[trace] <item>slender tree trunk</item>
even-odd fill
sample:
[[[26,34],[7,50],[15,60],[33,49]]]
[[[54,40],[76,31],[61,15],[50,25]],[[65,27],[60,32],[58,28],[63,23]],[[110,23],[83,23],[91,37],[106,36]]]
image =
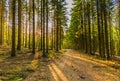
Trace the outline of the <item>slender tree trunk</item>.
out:
[[[28,26],[27,17],[28,10],[27,5],[27,0],[26,3],[26,30],[25,34],[26,32],[25,37],[25,47],[27,47],[27,35],[28,28],[27,24]]]
[[[101,0],[100,4],[101,6],[100,10],[101,14],[100,16],[101,22],[101,46],[102,50],[101,48],[102,52],[101,50],[101,55],[104,59],[105,57],[105,42],[104,44],[105,39],[104,36],[105,38],[104,33],[104,27],[103,22],[104,24],[103,20],[104,22],[103,17],[103,0]]]
[[[91,23],[90,16],[90,3],[87,3],[88,13],[88,29],[89,37],[88,35],[89,39],[89,54],[92,54],[92,50],[91,39],[91,25],[90,21]]]
[[[36,1],[32,0],[33,2],[33,54],[35,54],[35,2]]]
[[[2,0],[2,25],[1,23],[2,26],[2,30],[1,28],[2,32],[2,36],[1,34],[2,38],[2,41],[1,39],[2,42],[2,46],[4,43],[4,26],[5,28],[4,23],[4,12],[5,12],[4,8],[5,4],[4,6],[4,0]]]
[[[59,51],[59,38],[58,36],[59,32],[58,34],[59,30],[59,14],[58,16],[59,12],[59,9],[58,0],[57,1],[57,8],[56,19],[57,19],[56,22],[57,23],[56,30],[56,51]]]
[[[45,0],[43,0],[43,57],[46,57],[45,50]]]
[[[54,31],[53,29],[54,33],[54,48],[56,51],[56,21],[55,17],[56,11],[54,7],[54,20],[53,18],[54,24],[54,29],[53,27]]]
[[[119,46],[120,46],[120,0],[118,0],[119,5],[118,9],[119,9],[118,13],[119,15],[119,37],[118,35],[119,39]],[[118,53],[120,56],[120,47],[118,49]]]
[[[53,29],[53,25],[52,25],[52,44],[51,44],[51,49],[53,50],[53,46],[54,46],[54,29]],[[52,23],[53,24],[53,23]]]
[[[104,8],[103,6],[104,12],[104,20],[105,32],[105,39],[106,47],[107,59],[110,59],[109,46],[108,33],[108,29],[107,18],[106,5],[106,0],[103,0],[103,2]]]
[[[43,0],[41,0],[41,51],[43,48]]]
[[[111,21],[111,12],[109,10],[109,29],[110,37],[109,35],[110,41],[110,56],[113,57],[114,53],[114,47],[112,37],[113,39],[112,34],[113,34]]]
[[[92,31],[93,35],[93,39],[92,43],[93,41],[92,46],[92,50],[93,50],[92,54],[95,54],[96,50],[95,44],[96,44],[95,29],[94,22],[94,17],[95,19],[94,14],[95,16],[94,11],[94,4],[93,6],[94,2],[94,1],[91,2],[92,8],[91,12],[92,16]]]
[[[29,0],[29,49],[31,49],[31,46],[30,48],[31,44],[31,0]]]
[[[16,3],[16,0],[12,0],[12,48],[11,55],[12,57],[16,56],[15,43],[16,43],[15,36],[16,36],[15,33],[15,18],[16,6],[15,7]]]
[[[48,0],[46,0],[46,53],[48,53],[48,45],[49,47],[48,42]]]
[[[88,41],[87,36],[87,32],[86,19],[86,15],[85,11],[86,13],[85,6],[86,8],[85,3],[86,2],[83,2],[84,6],[84,23],[85,35],[84,34],[85,38],[84,36],[85,40],[85,52],[88,53]]]
[[[20,50],[21,50],[21,0],[18,0],[18,44],[17,49]]]
[[[5,33],[6,37],[5,36],[6,39],[6,44],[8,44],[8,25],[6,25],[6,35]],[[6,11],[6,22],[8,22],[8,11]]]
[[[8,45],[10,45],[11,38],[10,40],[11,37],[10,32],[10,25],[8,23]],[[8,22],[10,22],[10,11],[9,12]],[[9,2],[9,10],[11,9],[10,0]]]
[[[98,30],[98,35],[99,47],[99,52],[101,57],[102,57],[101,54],[101,37],[100,30],[101,32],[100,25],[100,12],[99,7],[100,9],[99,0],[97,0],[97,18]]]
[[[25,22],[23,25],[23,46],[26,46],[24,45],[25,41],[25,35],[24,37],[25,33]]]
[[[60,25],[59,33],[60,31],[59,36],[59,48],[61,51],[62,39],[62,32],[61,21],[61,17],[60,19],[60,23],[59,27]]]
[[[1,14],[2,10],[2,7],[0,6],[0,15],[1,13],[0,18],[0,46],[1,44],[2,37],[1,35],[2,29],[1,31],[2,28],[2,24],[1,26],[2,22],[2,12]],[[2,0],[0,1],[0,5],[3,5],[2,4]]]
[[[1,34],[0,39],[0,45],[2,45],[3,39],[3,0],[1,0],[1,6],[2,4],[1,11],[1,29],[0,36]]]

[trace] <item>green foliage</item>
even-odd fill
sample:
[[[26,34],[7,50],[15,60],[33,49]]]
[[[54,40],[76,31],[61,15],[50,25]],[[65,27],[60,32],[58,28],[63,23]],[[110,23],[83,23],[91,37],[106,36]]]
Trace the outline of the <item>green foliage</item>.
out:
[[[97,1],[83,0],[75,0],[74,3],[74,7],[72,9],[71,20],[70,25],[66,33],[65,38],[63,43],[63,47],[66,48],[70,48],[77,49],[83,51],[87,53],[91,53],[90,52],[94,54],[95,52],[99,52],[100,54],[104,53],[103,55],[107,56],[108,54],[105,53],[110,53],[112,58],[112,56],[116,55],[114,54],[118,54],[119,50],[119,28],[117,26],[118,23],[114,22],[116,21],[116,9],[115,4],[114,6],[115,1],[107,0],[99,2],[99,0],[97,5]],[[107,8],[105,9],[101,8],[103,7]],[[99,8],[96,10],[97,6]],[[109,52],[107,51],[105,50],[109,50]],[[103,12],[106,11],[107,13]],[[107,24],[104,23],[107,22]],[[109,39],[108,40],[108,41],[105,40]],[[106,33],[107,32],[109,33]]]
[[[23,79],[21,75],[17,74],[12,74],[7,76],[9,79],[9,81],[23,81]]]
[[[53,59],[58,55],[55,53],[51,53],[47,55],[48,58]]]
[[[62,52],[52,51],[51,51],[47,54],[47,58],[51,59],[55,59],[60,57],[62,54]]]

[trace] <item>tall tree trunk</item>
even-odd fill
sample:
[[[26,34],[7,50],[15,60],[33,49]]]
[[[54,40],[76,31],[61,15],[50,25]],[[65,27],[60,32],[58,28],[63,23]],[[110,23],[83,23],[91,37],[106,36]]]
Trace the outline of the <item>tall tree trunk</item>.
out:
[[[57,23],[56,30],[56,51],[59,51],[59,34],[58,36],[59,32],[58,34],[59,30],[59,14],[58,16],[59,12],[59,7],[58,0],[57,1],[57,7],[56,20],[56,25]]]
[[[43,47],[43,0],[41,0],[41,47],[40,47],[42,51]]]
[[[46,57],[45,50],[45,0],[43,0],[43,57]]]
[[[118,10],[119,20],[119,47],[120,45],[120,0],[118,0],[119,5],[118,9],[119,11]],[[118,53],[120,56],[120,46],[118,49]]]
[[[88,35],[89,39],[89,54],[92,54],[92,50],[91,39],[91,25],[90,21],[91,23],[90,14],[90,3],[87,3],[88,15],[88,33],[89,37]]]
[[[29,49],[31,49],[31,46],[30,48],[31,44],[31,0],[29,0]]]
[[[105,32],[105,39],[106,47],[107,59],[110,59],[109,46],[108,34],[108,30],[107,17],[106,4],[106,0],[103,0],[103,4],[104,8],[103,6],[104,12],[104,20]]]
[[[23,38],[22,36],[23,40],[23,46],[26,46],[24,45],[25,43],[25,23],[23,23]]]
[[[20,50],[21,50],[21,0],[18,0],[18,44],[17,49]]]
[[[25,34],[26,32],[25,37],[25,47],[27,47],[27,35],[28,28],[27,24],[28,26],[27,17],[28,10],[27,5],[27,0],[26,3],[26,30]]]
[[[62,40],[62,30],[61,21],[61,17],[59,23],[60,21],[60,23],[59,27],[60,25],[59,29],[60,27],[59,32],[59,50],[61,50]]]
[[[102,52],[101,50],[101,55],[104,59],[105,57],[105,45],[104,40],[105,42],[104,29],[104,25],[102,24],[104,24],[103,20],[104,22],[103,15],[103,0],[101,0],[100,4],[101,8],[100,9],[100,13],[101,25],[101,48]]]
[[[91,12],[92,16],[92,30],[93,36],[92,34],[93,38],[92,45],[92,51],[93,49],[92,53],[95,54],[96,50],[96,43],[95,30],[95,25],[94,24],[95,20],[94,17],[95,19],[94,15],[95,17],[94,10],[94,4],[93,6],[94,2],[95,1],[91,1],[92,8]]]
[[[84,6],[83,10],[84,8],[84,23],[85,35],[84,34],[85,38],[84,36],[85,40],[85,52],[88,53],[88,42],[87,35],[87,31],[86,20],[87,22],[86,17],[86,12],[85,14],[86,10],[85,2],[83,2]]]
[[[98,30],[98,35],[99,47],[99,52],[101,57],[102,57],[101,54],[101,37],[100,30],[101,32],[100,25],[100,11],[99,7],[100,9],[99,0],[97,0],[97,18]]]
[[[15,7],[16,3],[16,0],[12,0],[12,48],[11,55],[12,57],[16,56],[16,52],[15,47],[16,42],[15,37],[16,37],[15,32],[15,18],[16,6]]]
[[[55,13],[56,14],[55,6],[54,9],[54,19],[53,17],[54,25],[54,29],[53,27],[54,31],[53,29],[54,33],[54,48],[56,51],[56,22],[55,15],[56,17]]]
[[[33,49],[32,53],[35,54],[35,2],[36,1],[32,0],[33,2],[33,46],[32,44]]]
[[[1,9],[1,25],[0,38],[0,45],[2,45],[3,39],[3,0],[1,0],[1,6],[2,4]]]
[[[46,0],[46,53],[48,53],[48,45],[49,47],[48,42],[48,0]]]

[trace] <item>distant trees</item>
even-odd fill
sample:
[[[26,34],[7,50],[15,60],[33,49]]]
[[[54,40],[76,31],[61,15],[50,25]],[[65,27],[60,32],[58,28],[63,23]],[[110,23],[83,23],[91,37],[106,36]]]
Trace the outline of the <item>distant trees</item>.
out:
[[[109,59],[115,55],[118,55],[120,50],[120,41],[119,36],[120,30],[119,32],[120,18],[117,16],[120,15],[120,11],[119,6],[120,8],[120,2],[116,4],[116,1],[112,0],[100,0],[102,1],[96,0],[75,0],[74,3],[74,7],[72,10],[70,27],[68,29],[66,33],[64,33],[64,32],[67,27],[66,7],[66,3],[65,0],[14,0],[0,0],[0,45],[5,45],[11,46],[11,56],[15,56],[16,54],[16,49],[20,50],[23,48],[27,48],[31,49],[32,47],[32,53],[35,54],[37,49],[38,50],[43,52],[43,56],[44,58],[48,54],[50,49],[57,51],[61,50],[62,46],[77,49],[89,54],[94,55],[92,54],[97,54],[101,57],[105,59]],[[117,6],[115,5],[118,4]]]
[[[53,0],[52,0],[52,4],[53,14],[53,23],[52,21],[53,25],[52,33],[53,31],[52,36],[52,45],[53,43],[52,47],[57,51],[59,51],[61,48],[63,37],[63,33],[64,35],[63,31],[63,27],[64,28],[68,25],[66,24],[67,20],[67,17],[65,16],[66,12],[66,6],[65,8],[66,3],[65,0],[57,0],[57,2]]]
[[[75,6],[74,7],[72,10],[72,16],[71,20],[70,27],[67,31],[66,37],[67,35],[66,41],[68,42],[67,45],[71,45],[69,47],[83,51],[89,54],[94,54],[99,53],[100,57],[107,59],[109,59],[113,56],[119,51],[116,49],[120,47],[116,45],[118,41],[117,40],[118,39],[116,34],[118,30],[116,25],[114,21],[113,21],[116,15],[114,15],[115,10],[116,8],[115,3],[116,5],[115,1],[107,0],[103,0],[99,1],[99,0],[94,1],[86,0],[75,0],[74,3]],[[116,40],[116,43],[115,41]],[[73,44],[70,44],[71,43]],[[114,51],[111,51],[112,50]]]
[[[64,3],[66,2],[64,0],[1,0],[0,3],[0,45],[5,45],[12,46],[11,49],[11,57],[16,56],[16,49],[20,51],[21,50],[24,48],[28,48],[31,49],[32,47],[32,53],[35,54],[36,52],[36,50],[42,51],[43,53],[43,57],[47,57],[46,56],[51,48],[51,44],[52,45],[54,44],[50,42],[51,40],[55,42],[55,50],[58,51],[61,49],[63,33],[63,28],[66,27],[65,25],[67,21],[65,13],[66,13],[65,7]],[[55,25],[51,27],[51,23],[52,25],[54,21]],[[50,38],[54,35],[54,40]],[[56,10],[50,10],[53,8]],[[51,31],[54,34],[51,35]],[[53,11],[56,12],[53,14]],[[52,2],[54,1],[54,3]],[[52,14],[50,14],[51,12]],[[11,36],[12,34],[12,38]]]

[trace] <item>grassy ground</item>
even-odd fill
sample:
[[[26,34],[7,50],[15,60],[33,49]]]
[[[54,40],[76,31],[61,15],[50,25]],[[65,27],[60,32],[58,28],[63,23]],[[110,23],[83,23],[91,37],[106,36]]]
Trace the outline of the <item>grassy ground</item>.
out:
[[[40,77],[43,77],[42,73],[45,73],[44,74],[46,73],[41,71],[41,69],[45,69],[46,71],[46,67],[48,63],[48,61],[47,61],[48,59],[42,59],[40,56],[40,59],[36,59],[39,53],[40,54],[42,53],[38,52],[37,51],[36,55],[34,55],[30,52],[32,51],[27,49],[22,49],[22,51],[17,51],[17,56],[15,57],[10,57],[10,48],[8,47],[2,46],[0,49],[0,81],[22,81],[26,80],[24,81],[29,81],[27,77],[28,77],[32,74],[38,71],[41,72],[41,73],[42,74],[38,74],[42,76]],[[49,75],[47,72],[46,74],[48,74]]]
[[[109,61],[103,60],[93,56],[84,54],[77,51],[68,49],[69,50],[62,50],[59,52],[53,51],[49,51],[49,53],[47,56],[47,58],[42,58],[42,53],[40,52],[36,52],[36,54],[34,56],[31,52],[31,50],[23,48],[22,51],[17,51],[17,56],[15,57],[10,57],[10,48],[5,46],[1,46],[3,47],[0,47],[0,81],[119,81],[120,77],[120,65],[118,61],[113,61],[115,60]]]

